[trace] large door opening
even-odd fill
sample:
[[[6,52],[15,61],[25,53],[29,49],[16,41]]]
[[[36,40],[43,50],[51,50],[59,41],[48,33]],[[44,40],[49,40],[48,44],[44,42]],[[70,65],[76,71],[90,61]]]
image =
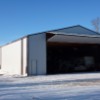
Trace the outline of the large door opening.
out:
[[[83,72],[87,72],[100,71],[100,47],[99,45],[85,44],[79,44],[63,43],[47,43],[47,74],[56,74],[60,73],[58,74],[68,73]]]

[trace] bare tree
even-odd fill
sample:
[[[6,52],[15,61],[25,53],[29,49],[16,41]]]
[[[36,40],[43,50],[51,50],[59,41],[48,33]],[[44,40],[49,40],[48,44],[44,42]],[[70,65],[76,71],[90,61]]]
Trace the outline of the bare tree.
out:
[[[94,27],[96,32],[100,32],[100,18],[98,16],[96,19],[92,20],[92,24]]]

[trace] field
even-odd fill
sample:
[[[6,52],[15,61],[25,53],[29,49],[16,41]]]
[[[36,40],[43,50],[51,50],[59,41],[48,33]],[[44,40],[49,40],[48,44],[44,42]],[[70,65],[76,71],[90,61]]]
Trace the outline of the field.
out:
[[[98,73],[81,73],[79,74],[73,74],[57,75],[39,76],[25,77],[14,75],[16,76],[1,75],[0,78],[0,100],[100,100],[100,74]]]

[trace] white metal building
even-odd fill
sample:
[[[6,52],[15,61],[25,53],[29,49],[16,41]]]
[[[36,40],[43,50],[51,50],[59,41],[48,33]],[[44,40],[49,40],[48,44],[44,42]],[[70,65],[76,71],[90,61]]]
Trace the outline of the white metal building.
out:
[[[63,73],[63,71],[64,70],[66,70],[64,73],[66,73],[70,70],[66,66],[72,66],[70,67],[74,66],[69,64],[72,63],[72,62],[69,62],[76,58],[77,60],[81,59],[81,61],[84,57],[85,64],[75,65],[77,63],[73,62],[74,63],[74,65],[78,67],[73,69],[80,71],[83,69],[84,72],[85,70],[83,67],[84,67],[88,62],[92,67],[88,70],[92,69],[95,70],[99,70],[100,63],[98,56],[99,56],[100,44],[100,35],[97,33],[89,29],[82,27],[84,26],[76,25],[78,26],[74,26],[66,28],[44,32],[43,32],[36,34],[29,35],[12,42],[0,47],[0,70],[5,73],[23,75],[42,75],[56,73]],[[98,68],[94,69],[93,65],[96,65],[97,64]],[[84,52],[83,49],[86,48],[86,49]],[[62,71],[62,67],[64,67],[64,69]],[[87,59],[90,61],[85,61]],[[93,50],[92,52],[91,50],[92,48]],[[90,50],[91,52],[89,55]],[[51,54],[47,53],[50,52]],[[74,71],[71,70],[73,73]],[[63,63],[63,65],[60,64]],[[77,68],[80,67],[82,68]],[[55,71],[58,70],[57,72]],[[92,60],[92,64],[91,62]]]

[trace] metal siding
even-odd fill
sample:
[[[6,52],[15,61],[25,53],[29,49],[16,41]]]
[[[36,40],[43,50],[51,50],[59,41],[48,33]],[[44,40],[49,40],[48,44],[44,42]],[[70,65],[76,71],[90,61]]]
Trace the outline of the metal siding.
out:
[[[19,74],[20,76],[21,72],[21,40],[14,42],[8,45],[2,47],[2,69],[4,73],[13,74]]]
[[[0,70],[1,68],[1,55],[2,57],[1,53],[2,55],[1,50],[2,48],[0,46]]]
[[[23,75],[27,75],[27,38],[24,38],[23,41]]]
[[[29,36],[29,44],[28,42],[29,46],[29,53],[28,51],[29,55],[29,62],[28,60],[29,63],[29,67],[28,65],[29,70],[28,68],[29,72],[29,75],[42,75],[46,74],[46,34],[44,33],[42,34],[41,34]]]
[[[23,39],[21,39],[21,75],[23,75],[23,50],[24,52],[23,47]]]
[[[54,36],[49,39],[48,38],[48,42],[58,42],[63,43],[61,42],[70,43],[81,43],[94,44],[100,44],[100,37],[92,37],[78,36],[74,36],[60,35],[56,35]]]

